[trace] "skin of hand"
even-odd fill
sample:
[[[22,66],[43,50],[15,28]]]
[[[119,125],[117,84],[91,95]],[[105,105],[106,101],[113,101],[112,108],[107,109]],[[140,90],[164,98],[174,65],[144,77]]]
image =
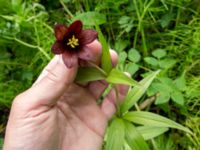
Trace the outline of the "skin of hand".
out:
[[[14,99],[11,110],[6,130],[4,145],[3,149],[6,150],[101,150],[106,127],[109,120],[116,111],[116,95],[114,90],[111,90],[109,94],[105,98],[102,104],[98,105],[96,101],[100,98],[107,85],[105,82],[101,81],[90,82],[85,85],[76,84],[74,81],[77,71],[78,65],[77,65],[70,69],[65,66],[61,55],[56,55],[44,69],[39,77],[31,88],[20,94]],[[101,45],[96,39],[94,42],[88,45],[88,47],[91,51],[91,60],[97,64],[100,64],[101,50]],[[118,96],[121,100],[128,91],[128,87],[123,85],[117,85],[118,92]],[[110,52],[112,60],[112,63],[116,65],[117,61],[117,54],[111,50]]]

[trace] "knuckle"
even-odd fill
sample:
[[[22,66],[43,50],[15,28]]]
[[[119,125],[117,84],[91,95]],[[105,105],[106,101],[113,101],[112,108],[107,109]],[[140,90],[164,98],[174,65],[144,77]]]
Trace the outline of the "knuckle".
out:
[[[52,83],[56,83],[59,82],[59,77],[54,73],[50,70],[45,70],[48,72],[47,76],[46,76],[48,81]]]
[[[23,101],[25,96],[24,93],[21,93],[17,95],[12,102],[12,106],[16,106],[21,105],[22,101]]]

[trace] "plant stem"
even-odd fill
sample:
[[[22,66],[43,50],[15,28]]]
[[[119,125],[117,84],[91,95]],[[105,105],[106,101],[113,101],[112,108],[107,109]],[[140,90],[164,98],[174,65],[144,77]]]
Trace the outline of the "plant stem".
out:
[[[60,0],[60,2],[64,9],[71,18],[73,18],[74,17],[70,10],[69,10],[62,0]]]
[[[19,40],[21,39],[14,38],[12,39],[23,45],[28,47],[38,49],[47,59],[48,60],[52,59],[51,58],[47,53],[48,52],[44,52],[46,51],[42,48],[38,46],[32,45],[23,41]]]

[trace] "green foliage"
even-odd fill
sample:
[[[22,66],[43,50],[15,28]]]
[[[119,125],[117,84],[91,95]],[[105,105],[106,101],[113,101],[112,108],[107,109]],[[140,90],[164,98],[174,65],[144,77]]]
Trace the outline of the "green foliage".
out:
[[[3,138],[0,138],[0,149],[3,149]]]
[[[124,101],[120,107],[120,109],[121,113],[125,113],[126,112],[137,103],[146,91],[148,87],[149,87],[153,80],[159,72],[159,71],[155,72],[154,72],[150,74],[145,78],[139,82],[140,86],[133,87],[128,93],[127,96],[126,96]]]
[[[107,136],[107,141],[106,139],[107,143],[105,149],[105,150],[109,150],[113,149],[118,150],[122,150],[123,148],[124,140],[125,132],[125,128],[124,121],[122,119],[116,118],[111,122],[111,123],[108,129]]]
[[[148,144],[147,144],[142,136],[132,124],[128,122],[125,122],[126,132],[126,138],[127,142],[129,145],[131,149],[140,150],[149,150]]]
[[[176,150],[175,145],[173,141],[174,139],[171,137],[161,136],[155,139],[154,149],[157,150],[175,150],[175,148]]]
[[[182,130],[186,132],[191,133],[191,131],[187,128],[183,127],[182,125],[178,124],[175,122],[166,118],[150,112],[136,111],[132,111],[134,112],[129,112],[125,114],[123,118],[129,121],[133,122],[137,124],[147,125],[148,126],[161,127],[174,128]]]
[[[140,86],[137,82],[124,73],[116,69],[112,69],[108,75],[106,79],[106,80],[108,83],[117,84],[122,84],[134,86]]]
[[[164,127],[158,127],[160,128],[153,126],[139,126],[135,129],[139,130],[137,131],[142,135],[145,140],[153,139],[154,138],[166,132],[167,130],[168,132],[168,128]]]
[[[172,101],[182,106],[184,105],[184,98],[182,93],[180,92],[184,91],[185,84],[184,83],[184,77],[180,77],[175,80],[176,81],[176,85],[170,78],[165,77],[161,77],[157,79],[159,80],[159,81],[152,84],[148,94],[151,95],[156,95],[154,94],[159,93],[156,99],[156,104],[163,104],[169,102],[170,98],[171,98]]]
[[[82,19],[86,28],[95,26],[99,33],[99,38],[103,47],[102,61],[101,68],[96,66],[80,69],[77,77],[77,81],[87,82],[102,79],[107,79],[111,84],[120,83],[127,84],[133,86],[138,80],[139,86],[131,87],[129,92],[124,101],[119,108],[121,110],[117,113],[118,121],[111,122],[108,131],[111,137],[106,139],[105,143],[117,143],[120,145],[108,145],[117,150],[121,148],[128,150],[135,148],[146,140],[152,139],[147,142],[149,149],[162,150],[181,149],[197,150],[200,145],[199,112],[200,100],[200,70],[200,48],[200,1],[182,0],[148,0],[138,0],[103,0],[105,1],[94,0],[72,1],[68,0],[50,1],[35,1],[9,0],[11,1],[0,0],[0,92],[0,106],[1,110],[10,108],[13,98],[19,93],[30,87],[44,67],[52,57],[50,50],[54,41],[53,26],[56,22],[67,24],[77,19]],[[155,112],[181,123],[191,129],[194,134],[185,134],[178,132],[173,132],[166,127],[144,126],[132,125],[129,133],[135,133],[127,136],[126,122],[122,118],[128,111],[139,110],[142,104],[148,102],[149,98],[154,100],[145,107],[145,111]],[[109,47],[113,48],[119,53],[119,58],[117,68],[113,70],[109,52]],[[133,79],[126,77],[123,72],[129,72]],[[156,70],[160,70],[159,76],[155,79]],[[130,142],[135,137],[139,139],[139,144],[137,140]],[[7,119],[1,119],[4,125]],[[166,132],[169,131],[164,136],[158,136]],[[116,138],[115,134],[124,136]],[[121,132],[113,133],[120,128]],[[159,126],[160,120],[155,124]]]

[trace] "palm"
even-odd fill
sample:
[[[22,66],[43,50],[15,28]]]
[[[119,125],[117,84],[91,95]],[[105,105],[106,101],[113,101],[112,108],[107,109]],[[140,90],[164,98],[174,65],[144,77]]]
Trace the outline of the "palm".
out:
[[[59,142],[61,142],[61,149],[77,150],[81,149],[94,150],[101,149],[102,142],[105,129],[107,123],[107,119],[105,115],[97,104],[95,99],[91,93],[90,95],[90,91],[74,84],[64,93],[64,94],[58,102],[57,107],[56,106],[59,125],[59,131],[61,138]],[[90,143],[92,144],[88,144],[88,140]],[[51,123],[56,123],[55,121]]]

